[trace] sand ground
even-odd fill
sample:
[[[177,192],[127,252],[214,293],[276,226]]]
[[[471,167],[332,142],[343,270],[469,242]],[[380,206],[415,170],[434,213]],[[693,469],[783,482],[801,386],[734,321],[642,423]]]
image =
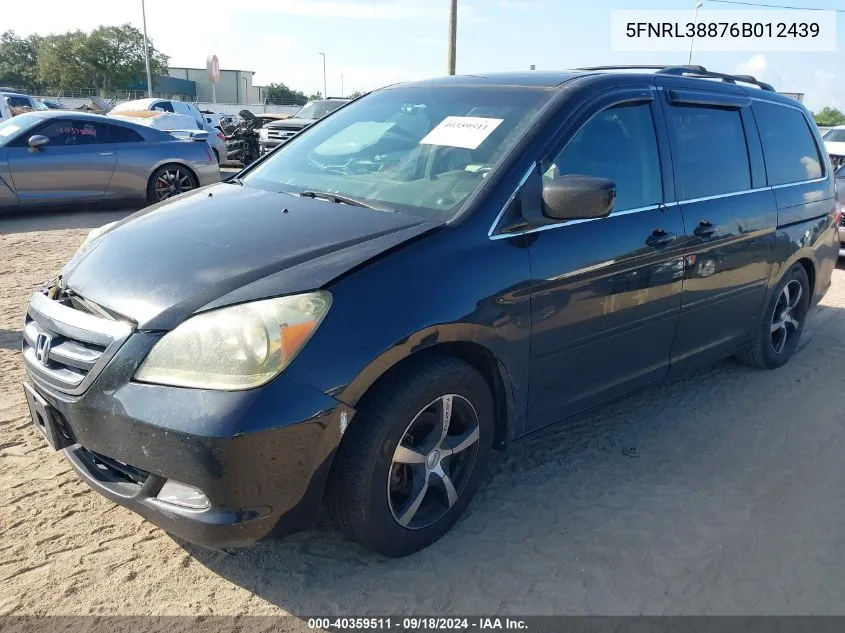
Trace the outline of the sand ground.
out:
[[[0,219],[0,614],[401,614],[845,614],[845,382],[837,364],[845,344],[845,272],[836,270],[833,287],[812,317],[808,340],[786,368],[762,373],[729,361],[639,393],[568,426],[557,426],[520,441],[495,457],[487,482],[465,516],[443,540],[415,556],[394,561],[370,554],[323,527],[231,556],[181,544],[141,518],[90,491],[30,425],[22,390],[23,370],[19,351],[23,313],[29,293],[71,256],[89,228],[117,218],[121,213],[88,213]]]

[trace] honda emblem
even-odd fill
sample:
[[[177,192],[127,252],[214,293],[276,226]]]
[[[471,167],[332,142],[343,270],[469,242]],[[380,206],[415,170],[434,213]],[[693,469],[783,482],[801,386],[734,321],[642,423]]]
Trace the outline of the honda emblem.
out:
[[[35,354],[36,360],[45,365],[48,363],[50,350],[52,345],[52,338],[49,334],[43,333],[39,333],[36,340],[35,349]]]

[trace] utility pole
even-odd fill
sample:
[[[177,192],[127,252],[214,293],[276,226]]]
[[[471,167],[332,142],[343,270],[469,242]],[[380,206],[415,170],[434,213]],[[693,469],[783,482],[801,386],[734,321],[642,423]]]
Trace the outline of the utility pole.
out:
[[[326,66],[326,57],[325,53],[319,52],[321,53],[317,53],[323,57],[323,80],[324,88],[322,97],[325,99],[327,97]]]
[[[343,73],[340,73],[341,87],[341,92],[340,96],[343,97],[344,95],[344,80]]]
[[[144,50],[146,67],[147,85],[147,89],[148,97],[152,97],[152,86],[149,55],[148,50],[147,36],[145,12],[145,1],[141,0],[142,8],[142,14],[144,38]]]
[[[451,0],[450,7],[448,46],[448,75],[455,75],[456,65],[456,37],[457,15],[457,0]]]
[[[693,38],[692,36],[690,43],[690,47],[688,59],[688,65],[691,65],[693,51],[693,47],[695,39],[695,29],[697,26],[698,15],[699,9],[703,6],[703,2],[698,2],[695,6],[693,25],[694,24]]]

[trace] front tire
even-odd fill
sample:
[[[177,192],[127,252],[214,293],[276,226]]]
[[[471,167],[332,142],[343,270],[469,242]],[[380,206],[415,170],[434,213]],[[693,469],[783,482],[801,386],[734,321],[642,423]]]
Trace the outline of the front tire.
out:
[[[397,557],[413,553],[433,543],[447,532],[467,507],[479,486],[491,453],[495,426],[493,400],[486,381],[472,366],[456,358],[437,358],[408,368],[388,378],[366,397],[344,437],[336,457],[327,493],[327,508],[335,526],[352,539],[383,555]]]
[[[760,325],[750,347],[737,354],[737,358],[747,365],[761,369],[774,369],[782,366],[789,360],[797,347],[805,324],[810,302],[810,286],[806,271],[801,264],[795,264],[785,274],[769,301],[763,314]]]

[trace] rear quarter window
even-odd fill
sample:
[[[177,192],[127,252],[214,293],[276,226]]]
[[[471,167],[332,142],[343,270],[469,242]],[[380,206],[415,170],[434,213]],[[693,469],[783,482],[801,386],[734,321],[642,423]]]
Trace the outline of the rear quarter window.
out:
[[[761,139],[769,184],[773,186],[800,182],[820,178],[823,174],[822,159],[813,135],[804,114],[799,110],[790,107],[764,102],[755,102],[752,107]]]

